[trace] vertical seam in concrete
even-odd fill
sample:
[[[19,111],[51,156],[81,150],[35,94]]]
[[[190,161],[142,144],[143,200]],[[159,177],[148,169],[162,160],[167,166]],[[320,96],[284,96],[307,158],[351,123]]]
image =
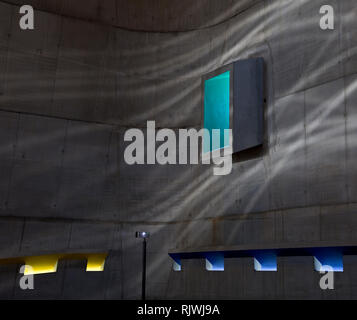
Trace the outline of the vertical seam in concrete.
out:
[[[307,147],[308,149],[307,142],[307,120],[306,101],[306,89],[304,92],[304,107],[303,111],[304,115],[304,157],[305,159],[304,164],[304,168],[305,174],[307,171],[307,156],[308,152]],[[307,205],[308,201],[307,187],[308,181],[306,177],[305,178],[303,182],[304,184],[304,200],[305,206]]]
[[[20,120],[21,116],[22,115],[18,114],[17,119],[17,125],[16,132],[15,143],[13,149],[12,159],[12,163],[10,171],[8,185],[7,194],[6,198],[5,207],[8,208],[10,197],[13,174],[16,161],[16,154],[18,142],[20,126]]]
[[[117,25],[119,20],[118,19],[118,1],[114,1],[115,5],[115,22]]]
[[[282,241],[283,241],[287,240],[285,238],[285,215],[282,211],[281,214],[281,221],[282,227],[281,225],[282,230],[281,231],[281,235]]]
[[[322,209],[320,206],[319,211],[319,240],[322,241]]]
[[[344,99],[344,114],[345,134],[345,179],[346,197],[347,203],[350,203],[351,199],[350,198],[350,194],[348,176],[348,162],[349,158],[348,147],[348,120],[347,97],[346,88],[347,84],[346,81],[346,77],[343,77],[343,81]]]
[[[65,124],[65,133],[63,141],[62,157],[60,166],[60,170],[59,175],[58,184],[55,201],[56,207],[56,212],[60,213],[59,202],[59,195],[61,190],[63,178],[63,173],[64,159],[66,148],[67,139],[68,133],[69,120],[67,120]]]
[[[18,249],[20,253],[22,249],[22,245],[24,237],[25,230],[26,224],[26,218],[24,218],[23,221],[21,233],[19,245],[19,248]]]
[[[123,263],[124,250],[122,233],[123,232],[119,232],[120,240],[120,249],[121,253],[120,258],[121,271],[120,269],[121,277],[121,300],[124,300],[124,287],[125,281],[124,283],[125,276],[124,261]],[[124,229],[124,224],[120,224],[118,228],[121,231]]]
[[[120,247],[121,253],[120,258],[121,268],[121,272],[122,276],[120,282],[121,280],[121,298],[123,301],[124,297],[124,281],[123,283],[124,275],[124,271],[123,254],[123,241],[122,234],[123,233],[119,232],[120,238]],[[123,229],[123,225],[121,223],[118,227],[119,230],[121,231]]]
[[[246,269],[245,271],[246,267],[246,262],[243,257],[242,264],[243,262],[242,275],[243,280],[242,291],[242,295],[243,297],[247,296],[245,295],[246,289],[245,291],[246,282],[244,281],[246,278],[245,273]]]
[[[5,74],[4,85],[4,95],[6,95],[8,87],[8,75],[9,61],[10,51],[12,32],[13,21],[14,11],[14,7],[12,6],[11,12],[10,23],[10,27],[7,41],[8,41],[7,45],[6,60]]]
[[[339,57],[338,62],[340,66],[340,73],[344,78],[344,66],[343,62],[344,58],[343,33],[343,21],[342,10],[341,6],[340,1],[337,1],[338,11],[339,15],[339,30],[338,34],[339,42]]]
[[[223,61],[224,56],[224,52],[226,52],[228,38],[227,35],[229,34],[230,26],[230,22],[228,22],[225,27],[225,32],[223,44],[222,50],[222,54],[220,56],[219,64],[222,65],[224,65],[224,59]]]
[[[70,120],[66,121],[65,135],[63,145],[63,151],[61,163],[60,174],[58,188],[56,200],[57,204],[57,212],[60,212],[60,206],[58,205],[60,192],[61,190],[63,178],[63,174],[64,160],[67,144],[68,134]],[[72,230],[73,222],[70,223],[68,239],[67,248],[70,248],[71,239],[72,235]]]
[[[114,133],[115,128],[111,128],[109,139],[107,147],[106,161],[104,171],[104,176],[105,174],[104,180],[108,181],[109,179],[109,183],[111,183],[109,178],[108,180],[108,178],[110,174],[110,170],[109,166],[110,160],[110,149],[113,141]],[[104,201],[105,194],[105,190],[106,188],[104,186],[104,192],[102,193],[99,206],[98,211],[99,216],[102,216],[102,212]]]
[[[341,60],[337,61],[340,65],[341,73],[343,78],[344,110],[345,137],[345,180],[346,200],[348,204],[350,201],[349,187],[348,174],[348,125],[347,116],[348,118],[347,103],[346,82],[346,78],[344,75],[344,68],[343,64]],[[343,33],[343,18],[341,4],[338,0],[337,4],[339,12],[339,34],[338,32],[339,38],[339,56],[343,58],[343,41],[342,37]]]
[[[13,284],[14,282],[12,289],[12,298],[15,299],[16,291],[17,279],[18,273],[21,267],[19,264],[17,265],[16,266],[14,278],[14,280]]]
[[[269,107],[270,105],[272,116],[272,123],[271,128],[273,137],[273,141],[271,144],[273,148],[275,148],[277,144],[276,120],[275,107],[275,99],[276,101],[275,92],[275,88],[274,81],[275,77],[274,68],[274,60],[272,52],[272,50],[268,41],[266,41],[266,44],[268,49],[270,60],[270,64],[271,64],[270,68],[271,86],[271,95],[267,94],[270,90],[265,85],[265,94],[267,101],[267,103],[265,109],[266,118],[268,119],[269,117]],[[265,82],[267,83],[269,79],[268,77],[268,73],[267,71],[265,77]],[[268,136],[268,149],[270,145],[270,140]],[[266,70],[268,71],[269,67],[267,65]],[[269,83],[268,86],[269,88]]]
[[[68,239],[67,248],[70,248],[71,241],[72,237],[73,227],[74,222],[71,222],[69,228],[69,234]]]
[[[66,275],[68,265],[68,261],[66,260],[63,264],[62,262],[63,272],[63,276],[61,286],[60,294],[59,294],[62,299],[64,298],[64,291]]]
[[[57,53],[55,65],[55,73],[53,87],[52,95],[51,99],[50,114],[53,115],[54,105],[54,100],[56,89],[57,80],[58,74],[58,69],[60,54],[60,50],[63,38],[63,31],[64,19],[62,16],[61,19],[60,34],[57,46]]]

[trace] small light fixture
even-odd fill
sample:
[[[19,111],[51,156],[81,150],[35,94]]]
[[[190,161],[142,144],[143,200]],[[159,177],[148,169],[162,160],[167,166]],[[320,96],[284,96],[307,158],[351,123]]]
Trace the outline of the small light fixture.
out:
[[[150,237],[150,233],[146,232],[136,232],[136,238],[147,239]]]

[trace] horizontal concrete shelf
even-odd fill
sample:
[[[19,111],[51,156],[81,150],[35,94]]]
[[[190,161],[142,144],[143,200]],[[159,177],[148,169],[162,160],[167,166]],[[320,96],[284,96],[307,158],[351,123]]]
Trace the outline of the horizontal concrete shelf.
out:
[[[357,243],[349,243],[348,245],[336,242],[318,242],[316,243],[310,243],[288,244],[284,243],[272,245],[267,245],[237,246],[223,246],[194,249],[176,249],[169,252],[169,256],[174,260],[174,271],[181,271],[181,260],[198,259],[206,259],[206,269],[209,271],[224,271],[224,259],[250,257],[254,258],[255,271],[277,271],[277,257],[300,256],[314,256],[315,270],[319,272],[333,271],[336,272],[343,272],[343,255],[357,255]]]

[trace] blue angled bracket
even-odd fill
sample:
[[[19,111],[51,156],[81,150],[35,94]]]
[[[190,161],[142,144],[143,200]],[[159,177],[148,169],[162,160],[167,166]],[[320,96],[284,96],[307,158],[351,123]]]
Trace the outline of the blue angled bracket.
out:
[[[277,267],[277,256],[275,252],[263,251],[259,251],[261,252],[257,252],[254,256],[254,265],[255,271],[262,272],[275,272],[278,270]]]
[[[177,255],[171,255],[171,257],[173,260],[173,270],[176,271],[182,271],[181,260],[180,256],[176,254]]]
[[[315,257],[314,255],[314,260],[315,270],[318,272],[342,272],[344,271],[343,262],[343,254],[341,250],[335,249],[319,249],[321,250],[316,250]]]
[[[218,253],[209,253],[205,255],[206,261],[206,270],[209,271],[224,271],[224,254],[222,253],[216,252]]]

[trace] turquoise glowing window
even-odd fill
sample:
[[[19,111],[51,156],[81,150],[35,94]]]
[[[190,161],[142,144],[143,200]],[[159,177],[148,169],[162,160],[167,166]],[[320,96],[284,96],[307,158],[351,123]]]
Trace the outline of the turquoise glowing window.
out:
[[[204,128],[209,131],[210,136],[204,138],[203,147],[203,153],[209,153],[213,151],[227,147],[229,147],[229,135],[224,135],[225,130],[230,128],[230,72],[228,71],[205,81],[204,88]],[[212,137],[212,133],[215,129],[220,131],[220,137],[219,148],[213,148]]]

